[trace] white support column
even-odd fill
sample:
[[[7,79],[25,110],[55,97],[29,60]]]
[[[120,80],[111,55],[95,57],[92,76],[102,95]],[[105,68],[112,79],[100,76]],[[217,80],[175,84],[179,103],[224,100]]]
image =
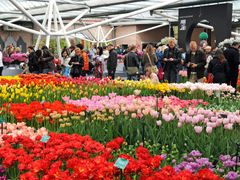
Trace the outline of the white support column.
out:
[[[15,0],[9,0],[12,4],[24,14],[35,24],[40,27],[41,30],[47,34],[50,34],[50,31],[47,31],[34,17],[27,11],[23,8],[21,4],[20,4]],[[51,2],[50,0],[49,4]]]
[[[1,20],[0,19],[0,24],[1,24],[14,28],[27,32],[33,34],[39,35],[43,35],[45,34],[38,31],[27,28],[24,27],[19,25],[13,24],[12,23]]]
[[[118,16],[100,22],[83,27],[79,28],[69,31],[66,33],[67,35],[72,34],[89,29],[102,25],[107,24],[114,21],[128,17],[130,17],[139,14],[149,11],[166,6],[167,5],[175,3],[181,0],[169,0],[161,3],[155,4],[151,6],[135,11],[128,13],[122,14]],[[58,33],[54,33],[54,35],[58,35],[58,34],[63,32],[59,31]]]
[[[65,26],[64,27],[65,31],[75,23],[82,18],[85,14],[89,12],[89,9],[87,9],[85,10],[75,18],[71,21]]]
[[[43,27],[47,26],[46,25],[47,20],[49,12],[49,4],[46,10],[44,18],[42,24]],[[40,42],[41,42],[41,37],[43,36],[39,35],[37,40],[36,43],[35,48],[34,46],[35,51],[38,50]],[[42,33],[42,30],[39,31]]]
[[[107,38],[114,29],[114,27],[112,27],[103,38],[103,39],[101,40],[105,42]]]
[[[99,46],[100,38],[100,26],[98,26],[97,29],[97,46]]]
[[[56,0],[52,0],[50,1],[49,2],[49,6],[48,21],[47,30],[50,31],[51,31],[52,20],[53,16],[53,12],[54,8],[53,10],[53,4],[55,1]],[[50,39],[51,37],[49,33],[46,37],[46,45],[49,49]]]
[[[7,22],[11,23],[16,22],[20,20],[22,20],[23,17],[20,16],[20,17],[13,19]],[[0,24],[0,27],[4,25],[2,24]]]
[[[149,31],[155,29],[166,26],[169,24],[167,23],[163,23],[163,24],[151,27],[152,28],[149,28],[135,32],[122,36],[118,37],[105,41],[105,42],[109,42],[114,41],[120,39],[121,39],[134,35]]]
[[[103,37],[105,36],[103,30],[101,26],[100,25],[100,29],[102,37],[102,38],[105,42],[107,40]]]
[[[54,4],[54,8],[56,12],[55,13],[57,14],[58,20],[60,24],[61,29],[63,29],[63,33],[58,34],[61,36],[63,36],[63,34],[66,41],[68,47],[72,46],[71,45],[69,40],[67,36],[66,35],[66,31],[64,29],[64,24],[60,15],[56,2]]]
[[[60,59],[61,59],[61,49],[60,36],[57,36],[56,39],[57,49],[57,53]],[[54,28],[57,33],[58,30],[58,24],[57,17],[56,8],[54,5],[53,17],[54,15]]]

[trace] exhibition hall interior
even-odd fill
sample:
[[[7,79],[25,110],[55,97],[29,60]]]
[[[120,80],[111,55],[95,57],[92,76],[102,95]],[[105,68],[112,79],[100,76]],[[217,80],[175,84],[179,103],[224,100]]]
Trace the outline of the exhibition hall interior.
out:
[[[0,180],[150,180],[240,180],[240,0],[0,0]]]

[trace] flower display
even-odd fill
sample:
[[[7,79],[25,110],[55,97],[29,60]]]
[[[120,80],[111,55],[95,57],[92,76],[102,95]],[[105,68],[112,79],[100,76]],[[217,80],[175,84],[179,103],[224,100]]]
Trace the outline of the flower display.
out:
[[[136,175],[142,179],[152,179],[157,177],[162,178],[173,178],[182,177],[184,173],[193,178],[204,179],[204,175],[208,174],[208,178],[221,179],[216,175],[207,169],[203,169],[196,173],[186,172],[181,171],[177,172],[170,166],[163,167],[160,171],[159,169],[162,159],[161,155],[152,156],[146,148],[140,146],[136,150],[136,159],[126,154],[122,154],[116,157],[111,154],[115,151],[118,150],[123,142],[121,138],[114,139],[105,146],[102,144],[92,140],[89,136],[82,136],[75,134],[71,135],[63,134],[50,133],[50,138],[48,142],[44,143],[40,141],[40,135],[35,140],[22,136],[13,137],[11,136],[3,136],[4,144],[0,149],[0,159],[2,159],[3,167],[9,169],[7,176],[11,178],[30,179],[64,179],[62,178],[73,179],[113,179],[121,176],[120,171],[113,165],[117,157],[126,158],[129,162],[122,175],[127,178],[131,178]],[[19,173],[14,173],[16,168]],[[19,164],[16,166],[13,164]]]
[[[85,179],[136,179],[149,180],[192,179],[209,180],[228,179],[235,180],[239,179],[239,158],[237,146],[240,135],[240,107],[239,93],[233,88],[225,84],[185,83],[178,84],[160,83],[153,84],[150,80],[137,81],[101,79],[90,77],[68,78],[58,74],[40,75],[29,74],[12,77],[0,77],[0,159],[1,163],[0,170],[0,179],[11,179],[30,180],[41,179],[45,180],[64,179],[72,180]],[[180,71],[180,81],[186,82],[186,71]],[[127,163],[124,170],[117,168],[121,160]]]

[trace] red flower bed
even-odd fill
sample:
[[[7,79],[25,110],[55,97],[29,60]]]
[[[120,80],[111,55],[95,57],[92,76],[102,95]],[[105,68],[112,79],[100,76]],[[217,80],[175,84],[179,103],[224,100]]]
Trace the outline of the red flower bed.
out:
[[[40,136],[34,141],[28,138],[21,136],[14,138],[10,136],[3,136],[4,144],[0,149],[0,158],[4,167],[9,169],[9,176],[15,176],[12,170],[16,164],[17,166],[17,170],[20,174],[20,180],[33,180],[37,179],[50,180],[60,180],[64,179],[68,180],[91,179],[119,179],[121,172],[113,165],[117,158],[118,157],[113,157],[112,153],[119,149],[124,140],[121,138],[117,138],[107,144],[106,147],[102,144],[93,140],[88,136],[82,136],[75,134],[71,135],[67,134],[62,134],[50,133],[50,140],[45,144],[39,140],[42,138]],[[182,179],[210,180],[221,179],[209,170],[206,169],[198,172],[197,174],[193,174],[187,171],[176,173],[174,169],[169,166],[159,169],[162,158],[158,155],[153,157],[145,147],[140,147],[136,149],[136,159],[125,154],[120,155],[120,157],[130,160],[123,174],[126,179],[131,179],[135,176],[137,176],[141,179],[159,179],[166,180],[171,179],[175,180]]]
[[[20,79],[10,79],[0,78],[0,85],[6,85],[6,84],[10,85],[14,85],[19,83],[21,86],[28,85],[32,86],[39,85],[37,86],[56,85],[63,85],[82,84],[89,85],[91,84],[102,85],[106,84],[111,80],[107,78],[103,79],[102,79],[91,77],[87,77],[89,78],[83,77],[75,78],[75,79],[62,76],[58,74],[51,75],[51,74],[45,75],[47,74],[20,74],[22,75],[18,75]]]
[[[3,106],[3,110],[8,113],[11,113],[18,122],[27,121],[31,121],[34,117],[40,124],[43,120],[43,118],[51,115],[51,113],[56,113],[60,115],[66,114],[78,114],[86,110],[86,106],[77,106],[69,104],[63,104],[62,102],[58,101],[52,102],[54,103],[46,102],[42,103],[37,101],[34,101],[29,104],[23,103],[16,104],[12,103],[5,103]]]

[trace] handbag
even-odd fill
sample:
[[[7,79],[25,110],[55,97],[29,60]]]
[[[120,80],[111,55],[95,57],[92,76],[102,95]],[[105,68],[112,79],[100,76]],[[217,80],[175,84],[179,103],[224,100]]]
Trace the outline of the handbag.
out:
[[[137,67],[128,67],[128,62],[129,58],[127,54],[126,57],[126,64],[127,68],[126,66],[126,71],[128,75],[133,75],[137,74],[139,70],[138,69]]]
[[[148,53],[147,54],[148,58],[151,68],[152,72],[156,74],[158,74],[158,69],[156,65],[153,65],[150,57]]]

